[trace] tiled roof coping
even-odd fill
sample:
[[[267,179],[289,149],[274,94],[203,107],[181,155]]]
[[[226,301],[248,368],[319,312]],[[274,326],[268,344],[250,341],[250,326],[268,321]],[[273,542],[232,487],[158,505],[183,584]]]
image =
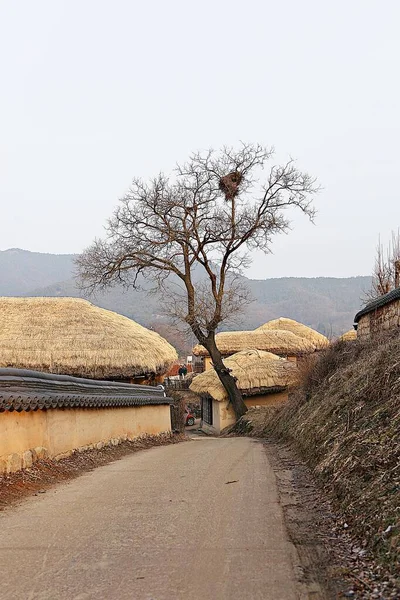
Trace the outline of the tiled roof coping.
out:
[[[163,385],[151,386],[121,383],[110,381],[100,381],[19,369],[0,368],[0,412],[9,411],[24,411],[55,408],[100,408],[171,404],[173,399],[166,397]]]
[[[361,317],[382,307],[396,300],[400,300],[400,287],[399,287],[384,295],[374,300],[368,304],[361,310],[357,313],[354,320],[357,324]]]

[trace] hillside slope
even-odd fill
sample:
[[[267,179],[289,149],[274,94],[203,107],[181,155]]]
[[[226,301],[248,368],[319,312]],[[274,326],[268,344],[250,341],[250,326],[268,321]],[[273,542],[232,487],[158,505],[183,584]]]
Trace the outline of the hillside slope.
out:
[[[400,352],[400,335],[396,332],[390,336],[367,342],[340,342],[321,354],[306,374],[303,387],[294,394],[286,405],[276,410],[266,411],[258,433],[290,441],[310,466],[343,516],[350,529],[379,561],[395,573],[400,561]],[[244,423],[237,426],[241,429],[255,426]]]

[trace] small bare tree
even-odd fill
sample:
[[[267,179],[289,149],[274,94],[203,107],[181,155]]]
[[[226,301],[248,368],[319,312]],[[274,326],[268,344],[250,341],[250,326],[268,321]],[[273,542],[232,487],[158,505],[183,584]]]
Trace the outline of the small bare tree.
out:
[[[398,228],[397,232],[392,231],[391,252],[391,262],[392,274],[393,288],[399,287],[400,283],[400,228]]]
[[[290,222],[285,213],[286,209],[297,208],[310,218],[315,217],[311,198],[317,191],[316,181],[308,174],[298,170],[292,160],[282,165],[272,167],[261,184],[257,178],[261,170],[273,156],[273,150],[257,145],[243,145],[237,150],[225,147],[218,153],[211,151],[193,154],[187,163],[177,167],[171,179],[161,174],[147,183],[139,179],[134,179],[130,190],[121,200],[107,226],[107,237],[103,240],[97,240],[76,260],[83,288],[90,290],[108,287],[118,282],[137,287],[142,276],[154,283],[154,287],[162,293],[163,303],[170,315],[188,326],[198,340],[209,352],[216,372],[227,393],[237,418],[247,411],[234,377],[225,366],[215,340],[216,329],[223,323],[237,315],[250,300],[243,283],[241,275],[250,262],[249,250],[257,249],[270,253],[272,239],[275,234],[288,231]]]
[[[399,275],[400,247],[400,229],[396,231],[392,231],[391,240],[385,249],[379,237],[378,244],[376,248],[376,253],[374,269],[373,271],[371,289],[367,292],[365,300],[368,302],[377,298],[389,292],[399,285],[398,279]]]

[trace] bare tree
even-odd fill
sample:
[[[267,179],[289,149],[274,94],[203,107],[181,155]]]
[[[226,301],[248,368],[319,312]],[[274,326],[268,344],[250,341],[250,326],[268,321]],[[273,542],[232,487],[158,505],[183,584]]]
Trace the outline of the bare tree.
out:
[[[377,298],[389,292],[398,286],[400,251],[400,229],[396,231],[392,231],[391,238],[385,250],[380,238],[376,249],[376,253],[374,269],[373,271],[371,289],[367,292],[365,300],[368,302]]]
[[[399,287],[400,283],[400,228],[398,228],[396,232],[392,230],[391,251],[391,262],[392,276],[393,288]]]
[[[237,150],[225,147],[220,152],[194,153],[187,163],[177,167],[172,178],[161,174],[147,183],[139,179],[134,179],[130,190],[121,200],[107,226],[107,237],[103,240],[96,240],[77,260],[82,287],[89,290],[108,287],[118,282],[138,287],[141,275],[153,282],[154,288],[163,293],[163,303],[172,317],[186,324],[209,353],[218,376],[226,391],[238,419],[247,409],[233,377],[225,366],[215,341],[216,330],[223,323],[237,315],[249,301],[248,293],[242,283],[241,275],[251,261],[249,252],[254,249],[270,252],[272,239],[275,234],[288,231],[290,222],[285,209],[297,208],[310,218],[315,217],[311,198],[318,190],[315,179],[308,174],[298,170],[292,160],[285,164],[272,166],[263,183],[257,181],[262,169],[273,156],[273,150],[257,145],[243,145]]]

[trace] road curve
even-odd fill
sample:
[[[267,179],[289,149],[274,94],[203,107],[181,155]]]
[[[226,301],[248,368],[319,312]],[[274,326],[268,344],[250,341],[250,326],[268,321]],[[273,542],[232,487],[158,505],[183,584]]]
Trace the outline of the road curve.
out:
[[[293,567],[293,548],[287,538],[273,472],[261,442],[247,438],[198,438],[188,442],[141,451],[82,476],[72,482],[61,484],[0,514],[0,599],[7,600],[244,600],[250,599],[293,600],[298,598]]]

